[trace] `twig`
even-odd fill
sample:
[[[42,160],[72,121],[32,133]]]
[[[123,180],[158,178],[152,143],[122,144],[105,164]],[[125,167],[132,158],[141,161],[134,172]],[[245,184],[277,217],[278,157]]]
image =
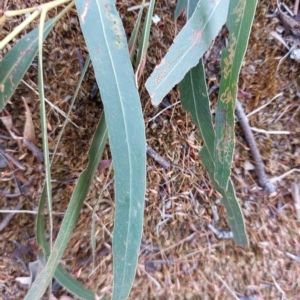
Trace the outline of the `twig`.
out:
[[[136,10],[141,9],[142,5],[137,5],[133,6],[127,9],[127,11],[132,11]],[[151,4],[148,2],[144,4],[144,7],[147,7]]]
[[[230,294],[232,295],[234,299],[238,300],[241,298],[237,297],[236,293],[228,286],[228,285],[222,278],[222,277],[215,272],[214,275],[215,273],[215,275],[222,283]]]
[[[150,156],[164,168],[168,168],[173,167],[183,172],[188,174],[192,174],[192,172],[181,167],[175,164],[167,162],[164,158],[157,153],[152,147],[147,144],[146,143],[147,150],[146,150],[148,155]]]
[[[269,131],[262,129],[254,127],[250,127],[252,131],[266,134],[271,134],[278,135],[283,134],[288,135],[292,133],[288,131],[273,131],[271,130]]]
[[[244,133],[247,142],[250,148],[252,156],[255,162],[256,173],[257,173],[259,183],[261,187],[267,191],[267,192],[272,193],[276,191],[276,187],[269,180],[266,175],[264,168],[264,164],[262,160],[252,132],[248,122],[248,120],[243,110],[241,103],[237,100],[236,103],[236,108],[235,113],[238,120],[239,121]]]
[[[208,224],[207,227],[215,234],[218,239],[232,239],[233,237],[233,233],[230,231],[221,231],[216,228],[211,224]]]
[[[154,120],[161,114],[165,111],[174,106],[175,106],[181,102],[179,101],[176,102],[168,106],[163,109],[152,118],[146,122],[148,122],[148,123]]]
[[[277,288],[282,295],[283,298],[281,299],[285,299],[286,297],[286,293],[285,293],[277,282],[274,276],[272,276],[272,279],[276,288]]]
[[[258,108],[254,110],[245,116],[248,118],[252,115],[253,115],[261,110],[270,104],[271,102],[279,97],[280,97],[284,94],[282,93],[280,93],[275,96],[269,101]]]
[[[299,221],[300,219],[300,193],[299,184],[298,184],[294,182],[291,186],[292,197],[294,201],[294,204],[296,212]]]
[[[286,256],[294,260],[299,263],[300,263],[300,257],[298,256],[296,256],[288,252],[285,252]]]
[[[36,158],[38,162],[43,162],[44,160],[44,156],[42,151],[35,145],[29,140],[26,138],[24,138],[23,141],[24,146],[26,146],[32,153]]]
[[[13,211],[10,211],[0,224],[0,232],[6,227],[15,214],[15,212],[14,212],[15,210],[19,210],[22,206],[23,205],[20,201],[16,206]]]
[[[0,144],[0,153],[2,156],[6,161],[7,165],[9,165],[9,162],[8,164],[7,160],[11,162],[14,166],[23,171],[27,170],[26,169],[21,163],[7,152],[6,152],[4,147]]]
[[[292,169],[288,171],[280,176],[276,177],[270,179],[270,182],[275,183],[273,182],[279,181],[295,172],[300,172],[300,169],[298,169],[294,168],[296,169]]]
[[[53,109],[63,116],[65,118],[67,117],[65,113],[59,108],[53,104],[46,98],[44,98],[45,100],[48,104]],[[39,93],[26,82],[22,79],[21,82],[23,83],[36,94],[39,96]],[[74,125],[76,128],[80,128],[70,119],[68,119],[70,123]]]
[[[168,162],[161,156],[150,146],[147,143],[147,154],[150,156],[156,161],[164,168],[170,168],[171,166],[172,165]]]
[[[299,7],[299,3],[300,1],[299,0],[295,0],[295,2],[293,12],[296,17],[298,15]]]

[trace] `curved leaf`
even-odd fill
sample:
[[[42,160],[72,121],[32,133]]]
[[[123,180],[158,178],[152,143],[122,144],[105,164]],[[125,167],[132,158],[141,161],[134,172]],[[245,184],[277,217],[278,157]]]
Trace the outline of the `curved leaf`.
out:
[[[215,189],[223,195],[222,201],[226,209],[228,222],[232,231],[235,242],[240,245],[248,246],[248,240],[242,212],[234,191],[233,185],[231,181],[226,192],[220,188],[218,184],[214,179],[215,168],[214,159],[214,147],[215,133],[212,122],[209,97],[207,89],[206,78],[202,58],[197,66],[191,69],[186,75],[179,85],[181,100],[184,109],[190,112],[193,120],[199,129],[200,134],[204,141],[205,145],[199,153],[205,166],[208,171],[209,176]],[[196,4],[193,0],[187,2],[187,8],[188,16],[191,16],[195,8]]]
[[[236,198],[232,182],[229,181],[228,189],[225,192],[214,179],[215,167],[214,161],[213,159],[215,134],[212,123],[209,98],[205,78],[205,74],[202,60],[200,60],[199,64],[190,70],[179,85],[180,89],[181,101],[185,110],[189,111],[195,123],[199,129],[200,134],[205,142],[205,146],[201,150],[199,154],[208,172],[210,178],[214,187],[223,197],[222,202],[226,209],[228,222],[232,231],[235,242],[239,245],[248,246],[248,241],[242,211]]]
[[[225,22],[228,10],[229,0],[217,0],[213,1],[209,0],[200,0],[196,8],[194,13],[187,23],[175,39],[173,44],[166,55],[155,69],[145,84],[154,105],[158,105],[166,94],[178,83],[182,80],[185,74],[198,63],[200,59],[211,44],[212,40],[214,39]]]
[[[14,46],[5,56],[0,63],[0,110],[1,112],[11,97],[18,86],[21,80],[30,66],[33,60],[37,53],[38,49],[38,32],[39,28],[36,28],[21,38]],[[46,22],[44,26],[44,40],[45,40],[50,31],[59,19],[58,16]]]
[[[80,23],[93,64],[98,85],[104,105],[115,174],[115,221],[113,237],[113,252],[114,284],[113,299],[127,299],[135,276],[142,232],[146,170],[146,145],[144,124],[139,96],[135,83],[133,69],[130,61],[125,33],[119,16],[115,7],[115,1],[109,0],[96,0],[90,1],[76,0]]]
[[[96,170],[103,152],[107,139],[107,130],[104,115],[100,121],[94,136],[89,152],[88,151],[89,161],[87,167],[80,175],[70,201],[59,232],[51,253],[47,261],[46,265],[37,277],[25,298],[25,300],[40,299],[49,285],[60,260],[64,252],[71,235],[75,226],[82,206],[88,192]],[[64,275],[59,270],[56,274],[61,282],[64,278],[69,280],[69,278],[59,277]]]

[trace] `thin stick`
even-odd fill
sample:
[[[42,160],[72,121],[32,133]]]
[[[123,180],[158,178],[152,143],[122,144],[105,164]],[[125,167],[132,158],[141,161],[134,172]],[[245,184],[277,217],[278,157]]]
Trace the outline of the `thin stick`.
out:
[[[237,297],[236,293],[228,286],[228,285],[222,278],[222,277],[215,272],[216,273],[214,273],[216,277],[217,277],[220,282],[221,280],[221,282],[232,296],[233,296],[234,299],[238,300],[241,298]]]
[[[286,177],[290,175],[295,172],[300,172],[300,169],[295,168],[293,169],[292,169],[281,175],[277,177],[275,177],[269,180],[272,182],[275,182],[281,180]]]
[[[296,17],[298,15],[299,7],[299,3],[300,1],[299,0],[295,0],[295,2],[293,12]]]
[[[291,186],[292,198],[293,196],[294,204],[295,208],[298,219],[299,221],[300,219],[300,193],[299,184],[298,184],[294,182]]]
[[[208,224],[207,227],[215,234],[218,239],[233,239],[233,233],[230,231],[221,231],[216,228],[211,224]]]
[[[292,133],[288,131],[279,131],[273,130],[273,131],[271,130],[269,131],[262,129],[254,127],[250,127],[252,131],[262,133],[267,134],[282,135],[280,134],[288,135]]]
[[[133,6],[127,9],[127,11],[131,11],[138,10],[143,6],[141,5],[137,5]],[[144,4],[144,7],[147,7],[151,4],[148,2]]]
[[[161,111],[152,118],[146,122],[148,123],[154,120],[161,114],[165,111],[174,106],[180,103],[180,101],[178,101],[174,103],[161,110]]]
[[[156,161],[164,168],[170,168],[171,166],[172,165],[168,162],[161,156],[150,146],[147,143],[146,148],[147,146],[146,150],[147,148],[147,154],[150,156]]]
[[[269,181],[269,180],[266,175],[264,168],[264,164],[262,160],[257,146],[252,132],[248,122],[248,120],[243,110],[241,103],[237,100],[236,103],[236,108],[235,113],[238,120],[239,121],[244,133],[247,142],[250,148],[252,156],[255,162],[255,167],[258,178],[259,184],[262,188],[266,190],[267,192],[272,193],[276,191],[275,185]]]
[[[15,212],[13,211],[9,211],[9,213],[7,215],[0,224],[0,232],[6,227],[15,214]],[[23,205],[20,201],[13,210],[19,210],[22,206]]]
[[[267,106],[274,100],[283,95],[283,93],[280,93],[275,96],[269,101],[263,105],[258,108],[254,110],[245,116],[248,118],[252,115],[253,115],[261,110]]]

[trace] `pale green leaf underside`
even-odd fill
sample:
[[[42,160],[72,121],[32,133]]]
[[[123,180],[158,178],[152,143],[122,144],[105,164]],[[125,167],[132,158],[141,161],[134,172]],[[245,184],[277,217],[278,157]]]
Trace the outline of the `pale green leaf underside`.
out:
[[[181,81],[186,73],[199,62],[200,59],[211,44],[212,41],[216,36],[225,22],[228,9],[229,0],[219,0],[215,1],[207,0],[200,0],[193,15],[175,39],[168,52],[161,62],[155,69],[146,83],[146,87],[150,95],[153,104],[157,105],[161,102],[163,98],[175,85]]]
[[[82,0],[75,0],[81,26],[92,62],[104,107],[114,167],[115,179],[115,220],[113,236],[113,256],[114,282],[113,299],[125,299],[129,294],[135,275],[142,233],[144,204],[146,169],[146,145],[144,124],[139,96],[135,83],[133,71],[129,56],[126,37],[121,20],[115,8],[115,1],[103,0],[86,1]]]

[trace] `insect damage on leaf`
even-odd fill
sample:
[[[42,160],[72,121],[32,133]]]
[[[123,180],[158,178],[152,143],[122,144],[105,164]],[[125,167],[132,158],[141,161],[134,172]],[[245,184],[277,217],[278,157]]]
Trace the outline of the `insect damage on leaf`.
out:
[[[184,52],[185,51],[180,51],[173,61],[170,62],[164,59],[161,62],[156,68],[157,69],[162,68],[162,69],[157,75],[154,80],[154,84],[159,84],[166,76],[168,72],[173,66],[173,69],[176,62],[177,62],[179,58],[181,58]]]
[[[226,124],[225,127],[225,131],[224,137],[223,139],[219,139],[217,142],[216,148],[219,161],[223,164],[226,162],[230,162],[232,158],[232,145],[234,145],[234,137],[231,133],[230,135],[231,126]]]
[[[231,87],[227,86],[225,90],[220,97],[220,99],[222,102],[227,104],[231,102],[234,103],[236,92],[236,87],[234,83],[233,83]]]
[[[239,22],[240,23],[241,20],[243,15],[245,4],[246,6],[246,0],[240,0],[237,5],[233,10],[233,14],[237,16],[236,17],[235,23],[237,26]]]
[[[237,42],[237,40],[233,32],[230,36],[230,44],[228,49],[229,55],[229,56],[224,59],[225,66],[224,69],[224,77],[226,80],[231,72],[233,62],[235,54],[235,49]]]

